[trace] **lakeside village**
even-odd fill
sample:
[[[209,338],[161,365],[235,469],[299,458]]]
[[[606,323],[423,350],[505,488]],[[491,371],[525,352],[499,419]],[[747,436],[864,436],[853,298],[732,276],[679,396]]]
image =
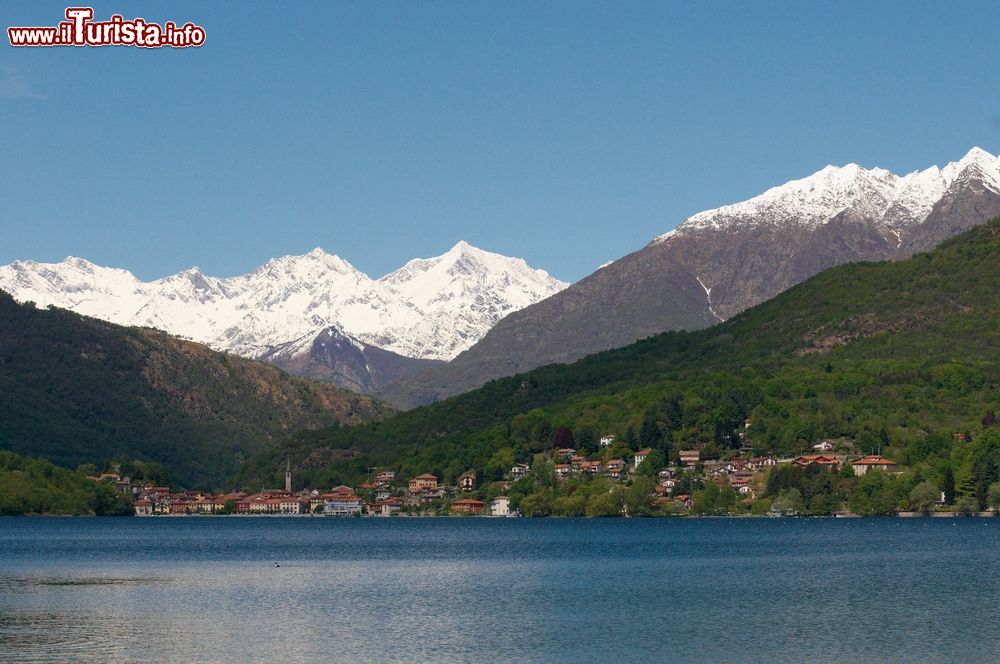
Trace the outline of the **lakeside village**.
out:
[[[204,515],[425,516],[521,516],[758,515],[762,516],[896,514],[901,516],[973,514],[982,513],[978,505],[956,505],[947,491],[925,481],[879,507],[855,509],[854,495],[841,492],[838,499],[836,486],[889,485],[904,472],[895,462],[878,454],[860,454],[850,439],[821,440],[808,453],[792,457],[752,456],[749,443],[726,459],[704,459],[698,449],[678,450],[667,459],[662,451],[648,448],[634,450],[611,434],[601,437],[598,451],[586,457],[569,447],[536,454],[532,463],[515,463],[501,480],[482,483],[482,472],[468,471],[446,486],[440,476],[428,472],[404,479],[391,470],[382,470],[357,487],[338,486],[329,490],[309,489],[293,491],[291,463],[286,463],[284,489],[214,494],[195,491],[173,491],[168,487],[145,483],[139,486],[114,471],[89,478],[111,483],[132,498],[136,516],[179,515]]]

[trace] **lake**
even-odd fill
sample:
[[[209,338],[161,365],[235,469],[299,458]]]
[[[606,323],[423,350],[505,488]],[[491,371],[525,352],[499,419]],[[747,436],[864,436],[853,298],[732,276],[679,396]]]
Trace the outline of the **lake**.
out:
[[[992,662],[1000,659],[1000,519],[656,519],[563,520],[427,518],[360,519],[191,517],[187,518],[0,518],[0,662],[612,662]]]

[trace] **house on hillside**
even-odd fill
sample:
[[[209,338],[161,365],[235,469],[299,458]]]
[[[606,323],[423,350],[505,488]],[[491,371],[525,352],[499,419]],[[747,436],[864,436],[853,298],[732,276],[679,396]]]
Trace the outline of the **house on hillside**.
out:
[[[679,453],[679,459],[681,464],[687,466],[692,466],[696,464],[700,461],[700,450],[681,450]]]
[[[649,448],[645,448],[635,453],[634,458],[634,468],[637,469],[642,462],[651,454],[652,450]]]
[[[832,452],[834,449],[834,444],[827,440],[826,440],[812,446],[812,449],[821,452]]]
[[[458,479],[458,486],[460,490],[466,492],[475,490],[477,483],[475,471],[469,471],[462,474]]]
[[[438,489],[438,480],[436,476],[429,473],[425,473],[411,479],[408,484],[409,491],[412,493],[418,493],[426,489]]]
[[[619,480],[624,476],[626,464],[623,459],[614,459],[608,461],[605,467],[605,472],[613,479]]]
[[[615,435],[605,435],[601,437],[599,442],[601,447],[608,447],[613,444],[615,440]]]
[[[803,467],[813,464],[815,464],[826,467],[837,467],[840,465],[840,461],[834,456],[819,455],[804,455],[796,458],[793,462],[797,465]]]
[[[523,463],[519,463],[512,467],[511,471],[511,475],[514,480],[520,479],[526,476],[530,471],[530,465]]]
[[[390,516],[400,510],[403,505],[403,500],[398,497],[393,497],[380,501],[376,502],[372,511],[375,516]]]
[[[868,455],[853,461],[851,465],[855,476],[864,476],[869,470],[876,469],[880,469],[886,472],[890,472],[896,469],[896,463],[879,455]]]

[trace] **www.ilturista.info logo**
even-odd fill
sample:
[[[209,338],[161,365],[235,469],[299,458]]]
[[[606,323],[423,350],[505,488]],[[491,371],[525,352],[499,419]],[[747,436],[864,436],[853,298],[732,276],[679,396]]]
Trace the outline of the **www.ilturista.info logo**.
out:
[[[61,21],[56,27],[9,27],[7,33],[12,47],[96,46],[134,46],[144,48],[174,48],[199,47],[204,44],[206,37],[205,29],[190,22],[180,26],[170,20],[162,25],[147,22],[144,18],[125,20],[122,15],[112,15],[108,21],[93,22],[94,10],[89,7],[70,7],[65,10],[66,21]]]

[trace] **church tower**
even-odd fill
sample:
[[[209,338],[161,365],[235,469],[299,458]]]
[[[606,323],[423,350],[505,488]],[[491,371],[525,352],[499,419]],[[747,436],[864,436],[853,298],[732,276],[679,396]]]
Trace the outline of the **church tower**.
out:
[[[290,458],[287,458],[286,461],[285,486],[285,492],[292,492],[292,477],[290,465]]]

